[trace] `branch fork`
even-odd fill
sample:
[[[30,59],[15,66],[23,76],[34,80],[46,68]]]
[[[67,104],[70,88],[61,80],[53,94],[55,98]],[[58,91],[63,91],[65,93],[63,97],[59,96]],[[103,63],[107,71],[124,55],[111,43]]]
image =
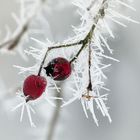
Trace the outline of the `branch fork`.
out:
[[[96,22],[92,25],[90,30],[86,36],[83,40],[77,41],[73,43],[67,44],[62,44],[54,46],[48,47],[48,48],[41,63],[38,73],[38,75],[40,75],[46,59],[48,55],[48,53],[52,50],[62,48],[67,48],[79,45],[81,45],[81,46],[77,53],[76,54],[70,61],[71,65],[77,58],[78,60],[78,57],[85,48],[88,47],[88,56],[89,54],[88,61],[88,78],[89,80],[88,85],[86,89],[87,91],[86,93],[82,95],[82,98],[87,99],[85,100],[90,101],[92,99],[99,98],[97,97],[91,96],[90,93],[93,89],[91,75],[91,56],[92,54],[91,45],[94,32],[99,21],[101,19],[105,16],[105,7],[106,7],[105,5],[107,0],[103,0],[102,4],[96,16],[94,18],[94,22]],[[88,11],[91,9],[87,9]],[[92,7],[93,6],[89,7],[92,8]]]

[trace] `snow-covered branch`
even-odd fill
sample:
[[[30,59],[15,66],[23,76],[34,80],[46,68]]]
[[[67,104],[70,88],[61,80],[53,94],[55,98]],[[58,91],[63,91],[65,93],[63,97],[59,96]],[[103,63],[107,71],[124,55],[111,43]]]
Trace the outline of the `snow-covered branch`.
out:
[[[109,109],[106,105],[106,102],[108,94],[103,95],[99,92],[102,89],[109,93],[109,89],[105,87],[104,79],[107,79],[106,75],[105,75],[103,70],[112,65],[110,64],[103,64],[103,58],[113,60],[119,62],[119,61],[111,56],[105,56],[105,49],[109,51],[112,56],[113,51],[110,47],[107,41],[106,37],[108,37],[107,33],[113,38],[115,37],[111,28],[107,21],[111,21],[110,20],[122,26],[126,27],[126,25],[120,21],[120,18],[129,21],[136,23],[140,23],[128,17],[123,15],[118,12],[114,9],[120,4],[134,11],[134,8],[123,2],[119,0],[84,0],[76,0],[74,4],[78,7],[78,11],[81,16],[81,24],[77,27],[73,27],[75,34],[74,36],[60,43],[54,43],[48,40],[44,42],[32,38],[36,43],[40,44],[40,48],[30,47],[30,50],[26,51],[26,53],[32,55],[37,61],[35,65],[31,67],[27,68],[16,66],[20,69],[20,73],[25,73],[35,74],[28,77],[36,77],[42,78],[42,74],[44,76],[43,79],[47,79],[47,82],[55,89],[59,91],[59,87],[57,87],[56,80],[64,80],[71,75],[71,78],[66,82],[69,84],[67,88],[71,90],[74,96],[68,100],[62,99],[64,104],[60,107],[66,106],[77,100],[80,100],[85,114],[88,119],[88,114],[87,110],[91,113],[94,120],[98,127],[98,120],[95,113],[94,101],[96,104],[98,109],[101,111],[102,115],[108,117],[109,121],[112,122],[111,118],[109,114]],[[54,104],[49,100],[48,100],[50,104],[54,106]],[[46,95],[48,99],[50,95]],[[46,68],[45,64],[48,63]],[[45,66],[46,74],[44,68]],[[72,68],[72,73],[70,72]],[[26,94],[23,92],[24,96]],[[30,120],[30,121],[32,125],[32,121]],[[54,59],[54,55],[56,58]]]
[[[9,27],[7,27],[7,35],[4,40],[4,41],[0,43],[0,49],[2,48],[6,49],[5,48],[9,50],[13,50],[16,46],[17,47],[20,42],[27,33],[29,29],[30,24],[39,11],[41,7],[42,7],[46,0],[36,0],[32,1],[26,0],[20,0],[20,7],[21,5],[20,12],[20,17],[19,17],[14,13],[12,13],[12,16],[15,21],[16,21],[17,25],[17,26],[16,30],[12,34]],[[31,4],[28,4],[29,3]]]

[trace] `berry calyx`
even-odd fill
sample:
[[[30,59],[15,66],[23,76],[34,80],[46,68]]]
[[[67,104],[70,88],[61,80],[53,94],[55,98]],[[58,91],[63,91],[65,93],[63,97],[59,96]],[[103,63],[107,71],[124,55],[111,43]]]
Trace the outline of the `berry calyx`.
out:
[[[45,66],[44,68],[46,71],[47,76],[52,76],[54,80],[58,80],[59,81],[67,79],[70,75],[71,73],[71,65],[69,61],[64,58],[60,57],[56,58],[49,62],[49,63],[46,68]]]
[[[45,78],[46,77],[35,75],[31,75],[27,77],[24,82],[23,87],[23,92],[26,97],[27,97],[26,102],[31,101],[29,100],[34,100],[38,98],[42,95],[46,88],[47,82]]]

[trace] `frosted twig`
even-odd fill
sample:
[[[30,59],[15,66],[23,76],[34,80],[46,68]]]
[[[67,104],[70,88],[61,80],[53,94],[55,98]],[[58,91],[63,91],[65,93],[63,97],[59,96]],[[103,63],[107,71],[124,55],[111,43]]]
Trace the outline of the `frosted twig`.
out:
[[[56,108],[55,106],[54,110],[50,124],[49,130],[48,133],[46,140],[53,140],[53,138],[55,131],[57,123],[59,118],[60,112],[61,100],[56,100]],[[57,94],[57,98],[62,98],[60,94]]]
[[[13,17],[17,23],[19,27],[17,29],[12,36],[9,37],[11,38],[6,39],[4,42],[0,43],[0,50],[1,48],[5,48],[5,46],[8,50],[12,50],[18,45],[22,38],[28,30],[30,24],[35,15],[37,14],[38,10],[38,8],[37,10],[38,6],[40,6],[40,3],[42,7],[43,5],[43,3],[47,0],[40,0],[38,1],[39,5],[37,5],[34,11],[34,9],[33,10],[34,12],[25,20],[24,17],[25,12],[26,12],[24,8],[24,0],[21,0],[21,12],[20,19],[14,14],[12,14]],[[20,21],[21,19],[21,23]]]
[[[91,113],[94,120],[98,127],[98,120],[95,113],[94,101],[97,106],[97,109],[101,110],[102,115],[108,117],[109,121],[112,121],[108,111],[108,108],[105,103],[107,99],[107,94],[103,95],[100,95],[99,90],[102,89],[109,91],[105,86],[103,79],[107,79],[107,77],[102,70],[110,66],[110,64],[103,64],[102,62],[103,58],[113,60],[118,62],[120,61],[110,56],[106,56],[104,53],[104,48],[105,46],[112,55],[113,52],[108,43],[104,35],[104,29],[110,34],[110,36],[114,38],[114,35],[112,31],[107,22],[108,19],[110,19],[114,22],[122,26],[126,27],[126,25],[117,20],[121,18],[131,22],[138,23],[138,22],[115,11],[113,7],[112,11],[113,3],[116,7],[117,2],[120,3],[119,0],[114,1],[110,0],[93,1],[89,0],[85,1],[80,0],[79,2],[75,3],[79,8],[79,13],[81,16],[81,20],[82,22],[79,28],[74,28],[76,35],[68,40],[61,43],[53,43],[48,41],[45,43],[35,39],[34,40],[41,45],[42,49],[40,50],[30,47],[31,51],[26,52],[34,57],[37,57],[36,60],[39,60],[39,65],[35,66],[38,71],[38,77],[42,74],[43,68],[46,60],[50,52],[50,51],[63,48],[67,49],[73,47],[73,53],[74,55],[69,61],[74,68],[73,75],[74,79],[70,82],[73,84],[74,83],[75,88],[69,88],[73,93],[73,97],[67,101],[63,101],[62,97],[50,98],[49,97],[45,98],[52,106],[56,105],[49,99],[53,99],[55,100],[64,102],[61,107],[68,105],[78,99],[80,100],[85,114],[88,119],[88,111]],[[55,110],[53,118],[51,124],[49,136],[48,140],[51,140],[59,114],[60,108],[60,102],[56,102],[58,109],[59,110]],[[60,89],[53,80],[53,77],[49,76],[52,78],[51,85],[53,82],[53,88],[60,92]],[[32,66],[28,69],[20,67],[22,73],[28,70],[32,71]],[[32,124],[31,117],[28,107],[26,107],[27,109],[31,125]],[[134,10],[133,8],[123,3],[120,4],[124,6]],[[94,10],[93,6],[98,8],[95,9]],[[91,2],[89,5],[89,1]],[[63,55],[66,56],[68,55]]]

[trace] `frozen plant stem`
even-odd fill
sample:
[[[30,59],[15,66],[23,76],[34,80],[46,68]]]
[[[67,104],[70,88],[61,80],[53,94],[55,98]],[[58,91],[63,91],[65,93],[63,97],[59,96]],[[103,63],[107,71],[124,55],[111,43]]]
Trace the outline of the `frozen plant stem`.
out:
[[[105,29],[113,39],[114,36],[109,25],[107,20],[110,19],[115,22],[125,27],[125,25],[116,19],[122,18],[132,22],[139,23],[132,19],[121,14],[116,11],[114,11],[114,7],[118,5],[118,0],[115,1],[111,0],[91,0],[87,1],[83,0],[83,1],[80,0],[74,4],[79,8],[79,10],[81,17],[81,24],[79,28],[74,28],[75,33],[74,37],[69,38],[67,42],[60,43],[53,45],[53,43],[49,40],[45,43],[35,39],[34,40],[42,45],[42,49],[30,47],[31,51],[25,53],[32,55],[38,62],[41,58],[41,61],[38,68],[38,63],[32,67],[27,68],[19,67],[21,69],[21,73],[28,71],[32,72],[36,72],[36,68],[38,71],[36,77],[41,77],[43,67],[46,71],[46,67],[44,67],[44,64],[51,50],[57,51],[57,49],[65,48],[65,49],[69,48],[75,51],[74,56],[66,61],[72,69],[74,66],[73,78],[70,82],[75,84],[75,87],[70,89],[73,93],[73,97],[67,101],[65,101],[62,99],[64,102],[61,107],[63,107],[70,104],[76,100],[80,100],[85,114],[88,119],[88,111],[91,113],[94,120],[98,127],[98,121],[94,107],[94,101],[97,106],[97,108],[101,111],[102,115],[108,117],[110,123],[112,121],[108,111],[109,110],[105,103],[107,99],[107,94],[102,95],[99,91],[101,89],[108,91],[110,90],[103,86],[105,86],[103,79],[107,78],[103,71],[103,70],[112,64],[105,64],[102,62],[103,58],[111,59],[118,62],[119,61],[109,56],[106,56],[104,52],[104,46],[112,54],[112,50],[109,45],[107,41],[104,37]],[[61,103],[56,97],[56,108],[55,108],[50,121],[50,127],[48,127],[49,131],[47,136],[47,140],[52,140],[56,130],[56,126],[60,116],[60,107]],[[55,82],[53,80],[54,87],[48,86],[54,89],[58,89]],[[28,114],[30,121],[31,125],[33,125],[31,118],[30,111]],[[46,72],[47,76],[51,76],[51,78],[55,78],[55,74],[54,77]],[[23,32],[27,32],[28,26],[26,27]],[[49,65],[50,64],[57,64],[55,63],[51,63],[55,61],[50,61]],[[51,104],[54,102],[47,101]],[[53,67],[51,67],[52,71],[54,70]],[[83,57],[78,57],[81,55]],[[123,5],[130,7],[124,4]],[[81,58],[81,60],[77,60]],[[58,58],[54,59],[57,60]],[[78,62],[73,62],[76,61]],[[55,80],[57,79],[52,79]]]
[[[70,61],[70,63],[74,62],[78,57],[85,47],[89,45],[89,50],[91,50],[90,47],[91,40],[93,36],[94,32],[96,28],[96,26],[101,18],[104,18],[105,14],[105,7],[104,7],[107,1],[108,0],[103,0],[100,8],[99,9],[99,10],[94,18],[94,23],[91,28],[89,32],[84,39],[73,43],[68,44],[64,44],[55,46],[52,46],[48,48],[42,61],[39,69],[38,75],[40,75],[45,61],[47,57],[49,51],[56,49],[62,48],[66,48],[71,47],[78,45],[82,45],[81,46],[79,50],[75,56]],[[91,8],[89,9],[88,7],[87,9],[89,12],[90,10],[92,7],[93,6],[88,6]],[[90,4],[93,5],[93,3]]]
[[[48,48],[42,61],[39,69],[38,75],[40,75],[41,72],[45,61],[49,51],[60,48],[68,47],[72,47],[73,46],[82,44],[82,41],[79,41],[79,42],[67,44],[61,45],[50,47]]]
[[[92,91],[92,87],[91,76],[91,70],[90,72],[91,66],[91,50],[92,52],[91,47],[89,43],[89,49],[88,47],[89,52],[88,65],[89,66],[88,69],[89,83],[87,89],[87,90]],[[88,91],[88,93],[89,93],[89,92]],[[89,95],[88,94],[88,96],[89,96]]]
[[[29,26],[33,18],[37,13],[37,9],[33,14],[33,15],[30,16],[27,20],[21,27],[21,28],[17,33],[17,34],[12,37],[4,42],[0,44],[0,49],[6,47],[7,47],[8,50],[12,50],[17,47],[20,42],[22,38],[25,34],[25,32],[26,34],[29,28]],[[42,6],[46,1],[47,0],[45,0],[39,0]]]
[[[18,33],[16,37],[8,41],[7,42],[8,45],[9,43],[8,50],[12,50],[17,46],[20,41],[22,37],[27,31],[29,26],[29,22],[27,22],[22,28],[20,32]]]
[[[53,111],[52,118],[50,124],[50,125],[48,133],[46,140],[53,140],[53,138],[55,131],[57,123],[59,119],[60,114],[61,102],[63,101],[60,100],[56,100],[56,107],[54,109],[54,113]],[[57,95],[58,98],[62,96],[61,95],[60,93],[57,93],[58,97]]]

